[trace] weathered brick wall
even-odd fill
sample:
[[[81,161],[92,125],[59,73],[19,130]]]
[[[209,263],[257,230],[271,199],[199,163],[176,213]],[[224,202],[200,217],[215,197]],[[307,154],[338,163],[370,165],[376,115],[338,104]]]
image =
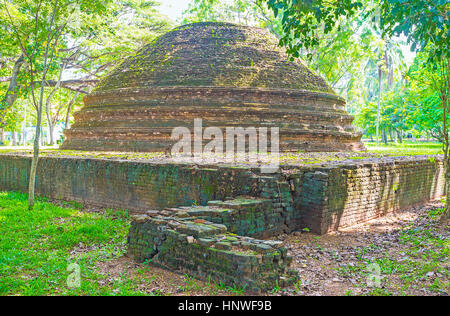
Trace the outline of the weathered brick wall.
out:
[[[246,194],[250,195],[258,184],[257,178],[252,178],[251,171],[237,168],[231,169],[206,168],[202,169],[184,165],[146,163],[127,161],[92,159],[43,157],[39,162],[36,186],[36,193],[54,198],[72,200],[99,206],[135,210],[162,209],[166,207],[187,206],[196,203],[206,205],[207,201],[221,199],[230,196]],[[0,185],[3,190],[14,190],[27,191],[29,169],[31,164],[31,158],[22,156],[2,155],[0,159]]]
[[[121,208],[135,211],[158,210],[183,206],[201,205],[205,206],[211,201],[224,200],[244,196],[270,200],[267,209],[241,213],[221,220],[228,221],[229,230],[263,238],[307,227],[313,232],[321,234],[380,216],[390,211],[402,209],[428,201],[438,199],[443,195],[444,185],[443,165],[441,159],[432,157],[389,158],[355,161],[340,164],[314,165],[307,167],[283,168],[283,173],[267,175],[260,174],[258,168],[216,166],[200,167],[179,164],[118,160],[44,157],[40,159],[35,192],[52,198],[77,201],[86,204],[117,209]],[[0,155],[0,189],[27,192],[29,170],[32,158],[15,155]]]
[[[289,186],[281,174],[261,175],[258,168],[220,167],[216,166],[200,167],[184,164],[136,162],[119,160],[42,157],[39,162],[36,185],[37,194],[53,198],[80,202],[84,204],[115,209],[125,209],[133,211],[160,210],[173,207],[200,205],[206,206],[209,201],[222,200],[239,196],[262,197],[270,201],[270,210],[261,210],[263,215],[262,219],[254,212],[249,212],[253,219],[241,218],[240,229],[254,229],[254,235],[267,237],[296,229],[299,215],[292,205]],[[0,155],[0,190],[28,191],[28,175],[31,162],[31,157],[12,155]],[[264,232],[257,225],[263,220]],[[237,222],[237,216],[229,219]]]
[[[313,232],[322,234],[342,228],[367,221],[390,212],[403,209],[437,199],[443,196],[445,183],[443,164],[442,159],[438,157],[401,157],[399,158],[386,158],[367,161],[358,161],[337,165],[305,169],[295,175],[291,176],[291,183],[295,186],[293,195],[295,207],[301,212],[301,225],[310,228]]]
[[[205,221],[168,217],[152,214],[152,216],[143,215],[135,217],[128,236],[129,254],[139,261],[150,260],[154,263],[169,269],[189,273],[199,278],[232,286],[237,286],[249,291],[271,290],[276,286],[292,284],[299,276],[288,268],[293,258],[287,256],[287,250],[280,241],[266,241],[230,234],[225,226]]]

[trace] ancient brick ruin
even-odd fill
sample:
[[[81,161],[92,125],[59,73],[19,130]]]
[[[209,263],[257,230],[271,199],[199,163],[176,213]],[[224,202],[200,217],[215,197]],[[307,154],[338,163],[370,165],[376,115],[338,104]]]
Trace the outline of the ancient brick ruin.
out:
[[[366,159],[304,165],[282,165],[278,173],[262,175],[259,167],[214,164],[210,165],[178,164],[168,159],[152,161],[131,161],[112,157],[108,159],[54,156],[40,158],[36,186],[36,193],[52,198],[80,202],[86,205],[133,211],[140,215],[134,217],[129,234],[129,254],[140,261],[148,260],[167,268],[230,285],[244,287],[248,290],[264,290],[294,282],[297,276],[288,268],[291,261],[286,248],[280,243],[269,239],[278,235],[308,228],[312,233],[323,234],[379,217],[396,210],[400,210],[440,198],[444,193],[444,171],[442,158],[425,156]],[[0,155],[0,189],[27,192],[31,157],[25,155]]]
[[[284,51],[279,47],[276,39],[263,29],[220,23],[198,23],[178,28],[162,36],[127,59],[100,83],[96,90],[84,99],[85,107],[75,115],[75,124],[67,131],[63,149],[112,151],[165,151],[174,143],[170,138],[172,129],[179,126],[192,128],[195,117],[203,119],[204,127],[280,127],[280,150],[285,151],[349,151],[362,149],[361,136],[352,126],[353,117],[344,111],[345,101],[334,93],[324,80],[307,68],[299,61],[291,61]]]

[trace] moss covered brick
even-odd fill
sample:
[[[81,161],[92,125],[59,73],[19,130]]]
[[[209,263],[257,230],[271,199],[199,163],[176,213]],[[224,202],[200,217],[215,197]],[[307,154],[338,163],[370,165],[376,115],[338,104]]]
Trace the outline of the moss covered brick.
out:
[[[67,131],[63,149],[150,152],[169,150],[174,142],[171,138],[172,128],[182,126],[192,129],[195,118],[202,118],[204,127],[280,127],[280,150],[285,151],[350,151],[363,149],[360,135],[352,127],[353,117],[345,111],[345,101],[336,95],[323,79],[305,66],[300,60],[292,61],[269,32],[263,29],[224,23],[197,23],[180,27],[162,36],[122,62],[119,66],[103,79],[94,92],[84,98],[85,107],[75,114],[75,124]]]

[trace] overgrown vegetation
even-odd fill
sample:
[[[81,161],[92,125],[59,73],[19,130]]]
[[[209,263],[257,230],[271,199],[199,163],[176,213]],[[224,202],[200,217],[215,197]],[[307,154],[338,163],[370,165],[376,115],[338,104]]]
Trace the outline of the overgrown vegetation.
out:
[[[406,141],[400,144],[394,143],[383,144],[377,145],[373,142],[366,142],[365,145],[370,153],[383,154],[394,156],[399,156],[422,155],[443,155],[442,144],[438,143],[428,142],[414,142]]]

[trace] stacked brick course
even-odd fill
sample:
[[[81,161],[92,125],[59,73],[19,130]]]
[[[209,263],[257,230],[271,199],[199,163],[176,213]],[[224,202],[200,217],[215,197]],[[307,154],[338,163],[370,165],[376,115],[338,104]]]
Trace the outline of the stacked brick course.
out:
[[[135,217],[128,237],[129,249],[129,254],[142,261],[151,259],[155,263],[169,269],[188,273],[218,283],[239,287],[248,291],[270,290],[277,286],[282,286],[290,284],[299,278],[295,272],[287,269],[292,259],[287,254],[287,250],[280,242],[259,240],[227,233],[226,226],[202,220],[189,218],[166,217],[152,213],[152,217],[142,215]]]
[[[96,206],[134,211],[157,210],[196,205],[222,209],[230,209],[234,215],[235,231],[257,236],[270,236],[306,227],[317,233],[322,233],[369,220],[391,211],[402,209],[428,201],[438,199],[444,194],[444,171],[441,157],[419,156],[360,160],[336,164],[301,166],[282,166],[278,174],[261,174],[259,168],[228,166],[198,166],[186,164],[160,163],[118,160],[42,157],[39,162],[35,192],[52,198],[76,201]],[[15,190],[27,192],[29,170],[32,158],[21,155],[0,155],[0,189],[5,190]],[[235,205],[226,200],[241,196],[247,196],[253,199],[246,208],[244,199]],[[205,215],[205,219],[213,220],[213,215]],[[225,222],[230,219],[224,215],[221,220]]]
[[[430,201],[439,199],[444,195],[445,181],[443,163],[441,157],[399,157],[391,158],[364,160],[318,167],[310,171],[304,170],[299,174],[293,175],[292,180],[295,185],[294,195],[295,207],[301,210],[301,225],[310,228],[314,233],[322,234],[367,221],[384,215],[390,212],[404,209]]]

